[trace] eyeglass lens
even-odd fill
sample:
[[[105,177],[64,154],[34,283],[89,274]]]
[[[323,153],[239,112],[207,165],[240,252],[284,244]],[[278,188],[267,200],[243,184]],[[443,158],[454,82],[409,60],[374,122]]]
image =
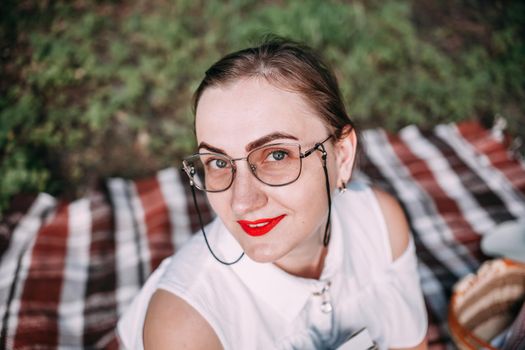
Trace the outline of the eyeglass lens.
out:
[[[261,147],[251,152],[247,157],[250,169],[257,178],[264,183],[273,186],[285,185],[294,181],[299,177],[301,170],[301,157],[300,146],[296,144],[277,144]],[[235,161],[225,155],[209,153],[201,153],[187,158],[184,162],[186,169],[192,169],[194,183],[199,189],[212,192],[216,192],[225,190],[232,184],[236,167]]]

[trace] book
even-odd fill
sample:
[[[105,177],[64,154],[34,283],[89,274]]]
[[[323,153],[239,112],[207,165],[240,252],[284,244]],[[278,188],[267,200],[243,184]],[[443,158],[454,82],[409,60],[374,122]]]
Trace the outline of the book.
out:
[[[352,334],[341,346],[336,349],[339,350],[377,350],[379,349],[375,343],[372,339],[369,333],[366,328],[364,328]]]

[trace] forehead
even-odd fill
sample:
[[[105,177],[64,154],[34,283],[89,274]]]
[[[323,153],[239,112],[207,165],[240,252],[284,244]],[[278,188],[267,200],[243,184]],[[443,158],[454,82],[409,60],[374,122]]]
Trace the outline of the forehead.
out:
[[[196,111],[196,125],[197,143],[204,142],[231,152],[239,152],[246,144],[271,133],[279,132],[293,135],[301,142],[316,142],[327,135],[327,130],[323,121],[309,105],[300,94],[282,89],[271,84],[264,79],[253,78],[241,80],[225,85],[206,89],[202,95]]]

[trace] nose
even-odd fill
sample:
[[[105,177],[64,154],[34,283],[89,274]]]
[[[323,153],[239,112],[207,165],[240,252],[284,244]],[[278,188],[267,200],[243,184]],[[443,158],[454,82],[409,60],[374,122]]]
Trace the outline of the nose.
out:
[[[236,216],[241,218],[244,217],[251,212],[255,211],[266,205],[268,198],[262,186],[265,186],[260,181],[256,179],[247,162],[239,162],[233,183],[231,189],[232,190],[231,205],[233,211]]]

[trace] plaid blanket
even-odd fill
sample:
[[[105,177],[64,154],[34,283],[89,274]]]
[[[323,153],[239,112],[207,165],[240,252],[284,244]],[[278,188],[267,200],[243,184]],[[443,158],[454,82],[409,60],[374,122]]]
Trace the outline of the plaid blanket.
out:
[[[109,179],[105,189],[69,203],[60,201],[46,194],[39,194],[29,208],[8,225],[0,226],[0,322],[0,349],[118,348],[114,330],[117,320],[150,274],[165,256],[169,256],[200,228],[188,186],[178,169],[170,168],[159,172],[153,177],[134,181],[117,178]],[[454,349],[446,324],[448,303],[454,283],[460,278],[476,270],[486,258],[480,250],[480,237],[502,222],[525,216],[525,165],[507,152],[504,140],[498,132],[485,129],[475,122],[441,125],[426,133],[411,125],[393,136],[377,129],[364,131],[364,155],[356,176],[384,188],[399,199],[408,217],[415,239],[421,279],[430,321],[428,336],[430,349]],[[198,200],[206,222],[214,217],[203,194],[198,192]]]

